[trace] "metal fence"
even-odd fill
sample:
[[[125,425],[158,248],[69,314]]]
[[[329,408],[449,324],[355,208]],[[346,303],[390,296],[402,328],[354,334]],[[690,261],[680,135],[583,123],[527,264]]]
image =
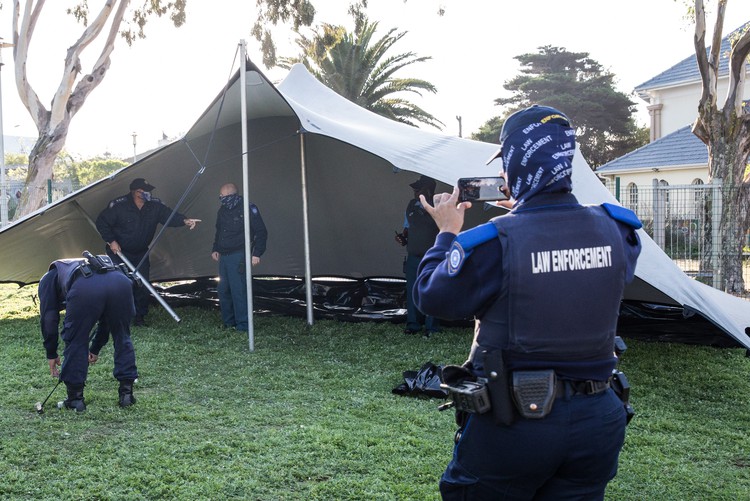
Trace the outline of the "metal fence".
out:
[[[718,219],[721,213],[721,186],[716,184],[669,185],[655,181],[651,186],[639,186],[632,184],[620,189],[618,193],[612,184],[607,186],[624,206],[634,211],[643,223],[644,229],[674,262],[687,274],[708,285],[717,286],[718,275],[714,273],[717,266],[721,236],[718,232]],[[741,296],[750,300],[750,249],[746,238],[743,251],[743,277],[745,285],[745,293]]]

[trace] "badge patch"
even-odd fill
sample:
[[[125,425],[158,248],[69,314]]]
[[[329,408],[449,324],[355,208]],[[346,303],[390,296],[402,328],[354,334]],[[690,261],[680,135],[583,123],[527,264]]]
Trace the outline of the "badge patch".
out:
[[[465,256],[464,250],[459,243],[454,241],[448,257],[448,268],[449,276],[455,276],[460,270],[462,266]]]

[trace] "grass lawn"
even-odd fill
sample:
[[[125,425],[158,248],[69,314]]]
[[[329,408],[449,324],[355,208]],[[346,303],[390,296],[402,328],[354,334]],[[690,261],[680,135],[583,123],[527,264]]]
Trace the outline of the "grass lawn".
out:
[[[250,353],[246,334],[221,329],[218,311],[188,307],[177,310],[183,321],[179,324],[157,306],[152,308],[149,327],[133,329],[140,378],[134,389],[139,403],[125,410],[117,407],[117,383],[112,377],[112,344],[103,349],[99,363],[91,367],[86,391],[87,411],[82,414],[57,410],[55,404],[65,396],[62,384],[46,404],[43,416],[36,413],[33,404],[44,399],[53,387],[41,342],[38,310],[32,298],[37,288],[0,285],[0,396],[0,499],[205,499],[306,500],[438,500],[438,480],[452,453],[453,413],[436,411],[442,400],[397,396],[390,391],[403,382],[402,371],[419,369],[426,360],[438,364],[463,363],[473,334],[469,328],[449,328],[429,339],[403,335],[403,324],[319,321],[309,330],[303,319],[277,316],[255,317],[255,351]],[[750,500],[750,361],[743,350],[627,341],[629,347],[621,367],[633,385],[632,399],[637,415],[630,424],[617,478],[609,485],[607,500]]]

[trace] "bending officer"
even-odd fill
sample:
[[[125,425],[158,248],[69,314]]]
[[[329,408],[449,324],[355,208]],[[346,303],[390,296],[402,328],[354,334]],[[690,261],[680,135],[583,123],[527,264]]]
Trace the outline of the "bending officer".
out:
[[[106,322],[113,338],[114,348],[114,368],[113,375],[119,382],[119,406],[127,407],[135,403],[132,387],[134,381],[138,376],[134,348],[131,340],[129,326],[135,313],[132,280],[106,256],[97,256],[98,263],[92,264],[86,259],[63,259],[54,261],[39,282],[40,315],[42,336],[51,375],[63,381],[67,389],[67,399],[62,403],[65,408],[81,411],[85,411],[84,386],[87,379],[89,360],[89,334],[97,321],[101,319]],[[58,350],[59,336],[64,340],[63,362],[61,370]],[[58,333],[60,313],[64,309],[65,315],[62,332]]]

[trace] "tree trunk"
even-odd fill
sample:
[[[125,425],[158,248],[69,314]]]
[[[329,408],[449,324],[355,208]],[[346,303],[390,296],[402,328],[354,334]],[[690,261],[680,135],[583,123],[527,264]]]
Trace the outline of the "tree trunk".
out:
[[[718,289],[733,295],[745,295],[743,273],[743,248],[750,221],[748,217],[749,212],[748,187],[743,183],[742,174],[746,163],[740,142],[728,135],[713,133],[708,146],[709,152],[709,171],[712,179],[721,179],[721,212],[718,224],[721,245],[719,245],[717,264],[718,268],[713,271],[719,276]],[[718,119],[712,126],[723,127],[728,126]]]
[[[55,159],[64,146],[67,135],[69,118],[57,126],[54,132],[41,133],[29,156],[29,166],[25,186],[15,216],[16,220],[47,205],[47,181],[52,179]]]
[[[722,289],[726,292],[734,295],[745,296],[745,289],[743,275],[743,249],[745,237],[748,228],[747,221],[748,208],[747,191],[745,185],[731,188],[726,186],[722,188],[723,207],[720,228],[722,239],[719,261],[719,270],[722,280]]]

